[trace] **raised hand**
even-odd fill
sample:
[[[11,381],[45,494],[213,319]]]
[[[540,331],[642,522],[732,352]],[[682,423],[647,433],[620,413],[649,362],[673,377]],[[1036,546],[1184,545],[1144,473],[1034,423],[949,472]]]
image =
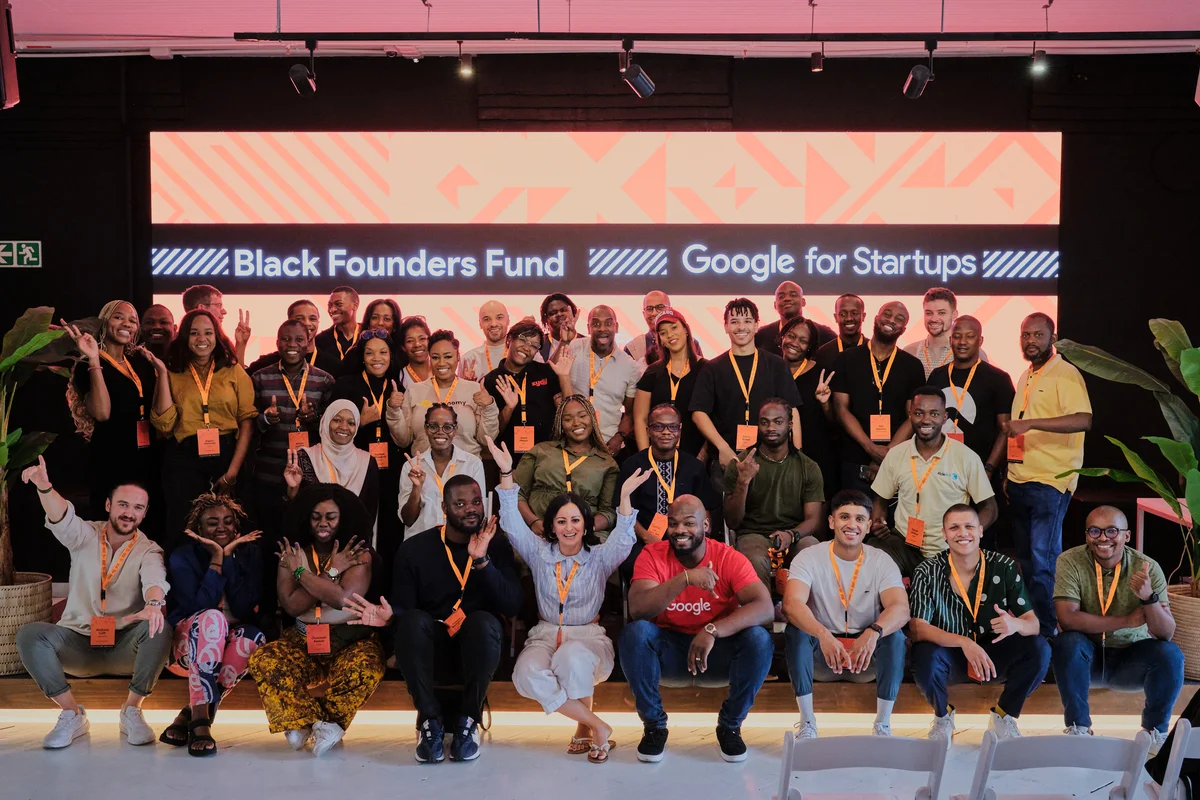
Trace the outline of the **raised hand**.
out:
[[[576,356],[573,349],[564,343],[558,350],[554,359],[552,359],[551,366],[554,372],[561,377],[569,377],[570,372],[576,358]]]
[[[139,345],[131,350],[131,352],[145,359],[155,370],[159,375],[167,371],[166,364],[153,353],[144,345]]]
[[[336,568],[340,572],[344,572],[350,568],[369,562],[370,558],[369,549],[365,541],[361,541],[355,536],[350,539],[345,548],[339,550],[336,541],[334,545],[334,551],[331,556],[328,566]]]
[[[202,537],[189,529],[184,531],[188,537],[198,542],[210,551],[210,557],[213,563],[221,564],[225,551],[215,540]]]
[[[239,321],[235,329],[235,344],[239,346],[245,345],[248,342],[252,332],[250,325],[250,312],[239,309],[238,313],[239,317]]]
[[[758,473],[759,469],[759,465],[754,458],[756,447],[751,447],[745,454],[742,459],[737,460],[737,467],[738,481],[744,485],[748,485]]]
[[[470,359],[463,362],[460,372],[460,377],[465,380],[472,381],[477,381],[476,366],[474,359]]]
[[[653,475],[653,470],[639,468],[625,480],[620,489],[621,507],[631,507],[630,499],[633,492]]]
[[[283,475],[286,485],[291,489],[299,489],[303,479],[303,472],[298,463],[297,452],[293,449],[288,449],[287,458]]]
[[[256,530],[249,533],[240,535],[237,537],[224,548],[224,555],[227,556],[231,555],[235,549],[241,545],[257,541],[261,538],[262,533],[261,530]]]
[[[476,406],[481,409],[495,402],[494,397],[482,387],[472,395],[472,399]]]
[[[368,398],[363,397],[363,405],[360,414],[360,426],[365,426],[378,421],[381,417],[379,409]]]
[[[77,326],[68,323],[63,319],[59,319],[64,329],[71,338],[83,356],[93,363],[99,363],[99,345],[91,333],[81,332]]]
[[[519,405],[520,400],[518,392],[511,376],[506,375],[496,381],[496,387],[505,403],[506,407],[515,408]]]
[[[305,394],[301,399],[297,411],[297,420],[305,423],[310,422],[316,418],[316,413],[314,408]]]
[[[468,555],[473,559],[478,559],[486,557],[488,552],[488,548],[492,539],[496,532],[498,520],[497,516],[493,516],[481,528],[479,532],[471,536],[468,546]]]
[[[21,478],[24,483],[32,483],[38,489],[44,492],[50,489],[51,485],[48,475],[45,461],[43,456],[39,455],[37,464],[26,468],[22,473]]]
[[[1000,641],[1014,634],[1019,633],[1019,625],[1016,617],[1009,611],[1005,609],[1001,609],[998,604],[994,604],[994,610],[996,615],[991,622],[991,627],[995,636],[993,643]]]
[[[391,621],[393,617],[393,610],[385,596],[381,596],[379,605],[370,603],[358,593],[354,593],[349,597],[344,599],[342,609],[358,616],[354,619],[348,620],[346,624],[374,627],[386,627]]]
[[[827,377],[825,372],[822,368],[814,394],[815,399],[823,405],[829,402],[832,392],[831,393],[830,383],[836,372],[831,371]]]
[[[1152,591],[1148,561],[1143,561],[1141,569],[1130,576],[1130,588],[1138,598],[1144,602],[1150,599]]]
[[[400,408],[403,404],[405,399],[405,395],[399,388],[394,378],[391,382],[392,390],[387,401],[387,406],[390,408]]]
[[[405,457],[410,467],[409,478],[413,487],[413,492],[419,495],[422,489],[425,478],[425,473],[421,465],[419,458],[415,459],[411,457],[408,453],[404,453]]]
[[[513,458],[506,445],[502,442],[499,449],[491,436],[485,436],[485,441],[492,455],[497,467],[501,473],[510,472],[513,467]]]
[[[271,403],[263,412],[265,418],[269,424],[275,424],[279,422],[280,418],[280,414],[277,402],[277,398],[273,395],[271,398]]]

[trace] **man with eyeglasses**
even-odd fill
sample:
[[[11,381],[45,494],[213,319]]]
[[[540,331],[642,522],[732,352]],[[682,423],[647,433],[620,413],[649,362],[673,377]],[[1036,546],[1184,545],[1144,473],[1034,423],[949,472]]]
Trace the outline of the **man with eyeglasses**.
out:
[[[719,505],[719,499],[711,489],[711,483],[704,465],[694,456],[679,449],[682,426],[680,412],[670,403],[654,406],[648,414],[649,447],[633,455],[621,464],[614,502],[620,503],[620,486],[638,470],[652,470],[656,476],[637,487],[629,499],[636,511],[635,530],[638,540],[620,570],[621,577],[627,584],[632,578],[634,564],[644,546],[662,539],[665,533],[669,508],[676,496],[693,495],[699,498],[705,508],[711,511]]]
[[[466,352],[462,356],[459,367],[459,376],[469,380],[478,381],[497,366],[504,357],[507,349],[506,335],[510,325],[510,318],[506,305],[500,300],[488,300],[480,306],[478,313],[479,327],[485,338],[483,344]],[[541,360],[540,352],[535,359]]]
[[[1172,709],[1183,685],[1184,654],[1171,640],[1177,626],[1169,608],[1166,578],[1158,562],[1127,545],[1130,533],[1127,517],[1114,506],[1099,506],[1088,515],[1085,525],[1085,544],[1065,551],[1058,557],[1053,596],[1061,631],[1053,643],[1053,665],[1063,706],[1067,735],[1092,735],[1088,693],[1091,687],[1106,687],[1118,691],[1146,693],[1141,725],[1152,737],[1151,755],[1157,754],[1165,741]]]
[[[779,340],[780,329],[784,323],[797,318],[803,320],[803,310],[806,305],[803,289],[795,282],[788,280],[781,283],[776,289],[774,297],[774,308],[779,315],[779,321],[758,328],[755,338],[755,344],[760,349],[782,356]],[[817,341],[813,346],[813,351],[835,338],[835,333],[830,327],[813,321],[817,331]]]
[[[549,364],[534,359],[542,347],[543,337],[541,329],[531,321],[521,321],[511,326],[506,338],[508,346],[506,357],[482,380],[483,388],[495,398],[499,409],[499,435],[495,443],[507,445],[511,454],[526,453],[535,444],[550,438],[556,410],[556,396],[562,392],[560,377]]]
[[[1022,320],[1020,338],[1023,356],[1030,364],[1017,383],[1009,421],[1004,426],[1007,442],[1007,491],[1015,548],[1044,636],[1052,636],[1056,628],[1055,605],[1052,600],[1055,578],[1055,563],[1062,551],[1062,525],[1079,476],[1071,471],[1082,467],[1085,434],[1092,426],[1092,411],[1086,385],[1078,369],[1056,354],[1053,346],[1057,339],[1053,318],[1037,311]]]
[[[667,293],[656,290],[650,292],[643,298],[642,307],[644,319],[648,329],[646,333],[629,341],[624,348],[625,352],[635,360],[644,372],[645,367],[662,358],[661,349],[658,344],[656,320],[659,315],[671,308],[671,302]],[[699,342],[695,342],[698,356],[703,356]]]

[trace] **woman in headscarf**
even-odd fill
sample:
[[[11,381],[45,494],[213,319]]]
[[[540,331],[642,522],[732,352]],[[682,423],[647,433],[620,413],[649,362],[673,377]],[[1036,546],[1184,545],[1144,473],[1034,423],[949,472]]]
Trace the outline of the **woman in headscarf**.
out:
[[[380,477],[376,460],[367,452],[356,447],[354,440],[359,427],[360,415],[357,406],[348,400],[335,400],[326,408],[320,423],[320,442],[316,445],[289,451],[287,464],[284,474],[289,499],[294,499],[301,488],[315,483],[338,484],[357,495],[363,502],[373,526],[378,511]]]

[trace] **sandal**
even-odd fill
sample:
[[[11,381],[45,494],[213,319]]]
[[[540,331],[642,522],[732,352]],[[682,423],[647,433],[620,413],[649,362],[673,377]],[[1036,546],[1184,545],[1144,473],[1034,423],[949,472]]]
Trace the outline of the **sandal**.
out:
[[[593,741],[591,737],[572,737],[566,752],[570,755],[578,755],[588,753]]]
[[[176,747],[183,747],[188,745],[189,737],[188,724],[191,719],[190,707],[183,707],[176,719],[182,719],[182,722],[176,721],[163,730],[159,737],[159,741],[165,744]]]
[[[610,740],[601,745],[591,744],[588,753],[588,760],[590,763],[599,764],[605,763],[609,757],[610,750],[616,746],[616,741]]]
[[[196,757],[208,757],[216,754],[216,742],[210,734],[196,734],[195,729],[199,727],[211,727],[211,719],[197,718],[188,723],[189,738],[187,743],[188,755]],[[211,747],[205,746],[209,744],[213,745]]]

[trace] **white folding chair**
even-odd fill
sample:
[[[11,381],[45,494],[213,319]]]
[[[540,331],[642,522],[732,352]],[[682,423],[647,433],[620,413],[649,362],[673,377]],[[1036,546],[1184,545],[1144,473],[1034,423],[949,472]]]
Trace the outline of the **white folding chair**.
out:
[[[778,795],[776,800],[801,800],[812,795],[803,793],[797,785],[802,773],[840,769],[880,769],[928,773],[928,783],[915,791],[914,800],[939,800],[940,786],[947,756],[947,749],[944,742],[922,739],[900,737],[850,736],[797,740],[789,730],[785,735]],[[839,792],[838,798],[847,797]]]
[[[1194,735],[1190,722],[1184,718],[1180,718],[1176,725],[1171,749],[1162,784],[1151,781],[1146,782],[1145,788],[1150,800],[1184,800],[1186,791],[1180,783],[1179,776],[1185,759],[1200,758],[1200,735]]]
[[[956,795],[954,800],[999,800],[1003,798],[1020,798],[1044,800],[1069,800],[1074,797],[1087,796],[1096,787],[1082,787],[1070,793],[999,795],[992,787],[991,772],[1057,768],[1078,768],[1123,773],[1120,783],[1108,792],[1109,800],[1134,800],[1151,741],[1148,733],[1141,730],[1133,740],[1094,736],[1035,736],[998,740],[994,733],[988,731],[984,735],[970,795]]]

